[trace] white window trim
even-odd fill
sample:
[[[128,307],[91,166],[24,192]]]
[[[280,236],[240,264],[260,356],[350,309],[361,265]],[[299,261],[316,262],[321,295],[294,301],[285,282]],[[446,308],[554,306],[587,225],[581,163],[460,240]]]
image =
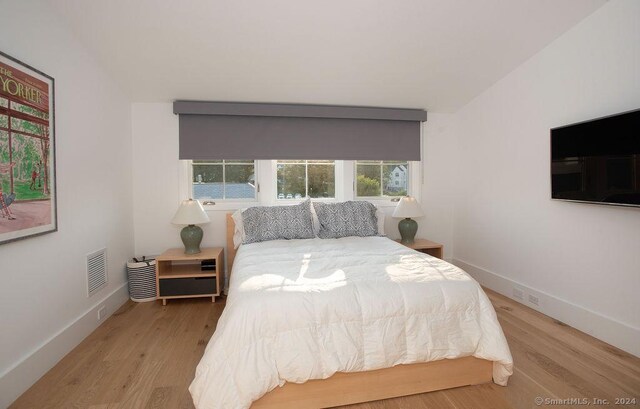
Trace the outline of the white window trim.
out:
[[[334,163],[334,170],[335,198],[312,198],[313,201],[326,202],[336,202],[343,201],[344,193],[344,177],[339,176],[344,175],[344,161],[336,160]],[[272,199],[271,203],[284,205],[291,204],[297,204],[307,199],[306,198],[294,199],[277,199],[277,160],[271,160],[271,170],[270,174],[271,178]]]
[[[261,193],[260,188],[261,184],[259,180],[260,175],[259,162],[262,161],[255,160],[254,165],[255,182],[257,186],[256,197],[249,199],[212,199],[213,204],[209,204],[203,203],[203,206],[206,211],[223,211],[232,210],[259,205]],[[192,193],[193,169],[191,160],[180,160],[179,172],[180,188],[179,186],[181,200],[192,198]]]
[[[379,207],[395,207],[401,196],[387,196],[361,197],[357,196],[356,181],[356,162],[352,160],[353,168],[350,173],[351,179],[351,193],[353,200],[363,200],[368,201]],[[407,194],[420,200],[421,200],[421,188],[422,162],[418,161],[408,161],[409,179],[407,182]]]
[[[202,204],[206,211],[222,211],[235,210],[247,207],[262,205],[284,205],[301,203],[304,199],[277,199],[277,160],[255,160],[255,167],[256,182],[258,188],[255,199],[216,199],[214,205]],[[356,171],[355,161],[335,161],[335,198],[314,198],[313,201],[334,202],[339,202],[347,200],[366,200],[379,207],[395,207],[399,197],[357,197],[355,181]],[[192,197],[192,171],[191,160],[180,160],[179,177],[180,183],[179,194],[182,201]],[[408,194],[421,200],[422,162],[409,161],[409,179],[407,189]]]

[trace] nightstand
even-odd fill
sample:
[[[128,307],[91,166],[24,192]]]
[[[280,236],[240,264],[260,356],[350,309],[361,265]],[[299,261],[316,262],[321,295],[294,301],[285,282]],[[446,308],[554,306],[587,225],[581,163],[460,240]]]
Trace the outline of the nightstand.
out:
[[[417,251],[425,253],[441,259],[443,258],[443,245],[429,240],[423,239],[415,239],[413,243],[407,244],[401,243],[402,244]],[[395,240],[400,243],[400,241],[400,239]]]
[[[162,300],[165,306],[168,299],[210,297],[214,303],[216,297],[221,295],[221,276],[224,270],[224,249],[220,247],[215,248],[202,248],[201,252],[196,254],[184,254],[184,248],[174,248],[166,251],[156,258],[156,278],[157,298]]]

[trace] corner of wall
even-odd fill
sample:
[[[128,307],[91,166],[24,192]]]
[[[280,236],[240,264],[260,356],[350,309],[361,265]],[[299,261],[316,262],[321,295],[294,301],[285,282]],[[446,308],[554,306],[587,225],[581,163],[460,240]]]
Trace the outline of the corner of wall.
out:
[[[507,297],[580,330],[594,337],[604,341],[636,356],[640,356],[640,329],[631,326],[560,298],[523,284],[516,281],[458,259],[454,259],[453,263],[467,272],[482,285]],[[514,296],[514,288],[523,291],[523,299],[519,299]],[[530,294],[537,298],[538,306],[527,301]]]

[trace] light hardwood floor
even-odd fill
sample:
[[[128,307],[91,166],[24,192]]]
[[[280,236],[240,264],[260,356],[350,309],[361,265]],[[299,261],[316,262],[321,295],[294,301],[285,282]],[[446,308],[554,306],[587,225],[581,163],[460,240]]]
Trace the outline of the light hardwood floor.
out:
[[[130,408],[193,408],[187,388],[224,307],[223,299],[214,304],[205,299],[172,301],[165,308],[158,302],[139,304],[128,302],[15,402],[10,408],[89,408],[93,409]],[[506,388],[491,383],[350,406],[350,409],[414,408],[493,408],[536,408],[535,398],[550,399],[606,399],[610,403],[600,407],[640,407],[640,359],[635,357],[487,289],[508,340],[515,363],[515,371]],[[636,398],[636,404],[616,405],[616,398]],[[562,408],[578,405],[555,405]]]

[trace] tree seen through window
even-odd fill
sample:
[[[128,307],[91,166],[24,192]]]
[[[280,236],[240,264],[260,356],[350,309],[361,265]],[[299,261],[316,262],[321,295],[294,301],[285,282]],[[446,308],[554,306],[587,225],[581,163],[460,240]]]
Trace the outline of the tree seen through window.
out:
[[[386,197],[403,196],[407,195],[409,175],[409,167],[407,161],[356,161],[356,197]]]
[[[314,198],[335,198],[335,161],[323,160],[279,160],[277,163],[277,199],[298,199],[307,197]]]

